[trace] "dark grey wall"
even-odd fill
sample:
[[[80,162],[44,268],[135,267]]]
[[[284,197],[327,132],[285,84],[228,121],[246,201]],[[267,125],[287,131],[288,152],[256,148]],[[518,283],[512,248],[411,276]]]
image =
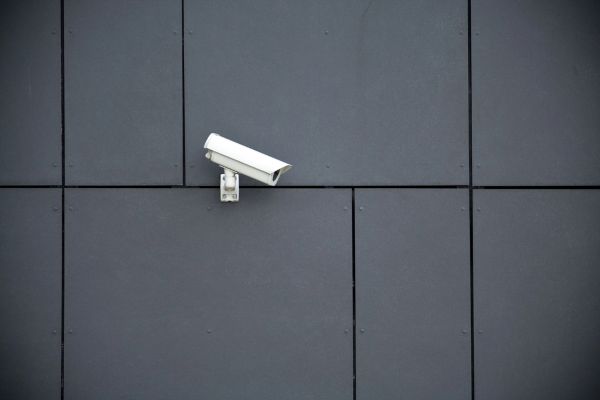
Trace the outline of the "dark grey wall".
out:
[[[600,7],[592,0],[467,0],[151,1],[4,1],[0,21],[0,327],[0,399],[200,398],[231,399],[561,399],[597,397],[600,351],[600,76]],[[203,159],[202,144],[213,131],[294,164],[294,168],[280,179],[280,188],[265,188],[243,177],[239,204],[219,203],[217,183],[219,168]]]

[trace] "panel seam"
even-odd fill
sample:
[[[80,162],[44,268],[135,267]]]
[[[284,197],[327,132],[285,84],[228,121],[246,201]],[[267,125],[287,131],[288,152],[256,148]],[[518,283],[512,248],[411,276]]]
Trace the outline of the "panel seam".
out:
[[[184,0],[181,0],[181,70],[181,80],[182,84],[181,88],[182,94],[182,159],[182,182],[183,186],[186,186],[186,167],[187,169],[186,160],[186,125],[185,102],[185,37]]]
[[[353,400],[356,400],[357,396],[356,388],[357,386],[357,371],[356,364],[357,366],[356,341],[356,330],[357,326],[356,317],[356,255],[355,232],[356,232],[355,225],[355,189],[352,188],[352,259],[352,308],[353,316],[352,314],[353,321],[352,325],[353,355]]]
[[[65,306],[65,189],[66,185],[65,168],[65,142],[66,144],[65,135],[65,57],[64,52],[65,42],[64,27],[65,29],[64,4],[64,0],[60,0],[60,42],[61,48],[60,52],[61,64],[60,96],[61,96],[61,153],[62,162],[61,171],[61,260],[61,318],[60,375],[60,399],[64,400],[64,372],[65,360],[64,356]]]
[[[473,137],[472,78],[472,46],[471,37],[472,27],[471,0],[467,0],[467,41],[468,75],[468,132],[469,154],[469,184],[468,188],[469,192],[469,277],[470,299],[470,379],[471,399],[475,400],[475,365],[474,324],[475,320],[474,313],[474,280],[473,245],[473,148]]]

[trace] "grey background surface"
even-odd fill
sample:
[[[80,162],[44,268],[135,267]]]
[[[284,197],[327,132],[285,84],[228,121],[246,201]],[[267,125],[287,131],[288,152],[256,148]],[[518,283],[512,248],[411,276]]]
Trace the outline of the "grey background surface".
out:
[[[468,184],[468,103],[467,68],[467,3],[463,1],[371,1],[361,0],[259,1],[245,2],[211,0],[188,3],[185,9],[186,153],[188,183],[195,185],[215,185],[218,168],[205,168],[202,147],[209,132],[216,132],[270,154],[295,166],[294,171],[280,180],[280,185],[377,185]]]
[[[600,351],[600,297],[598,291],[600,276],[600,191],[578,190],[477,191],[474,197],[474,246],[475,346],[475,398],[494,399],[561,399],[594,398],[600,391],[598,376],[600,365],[597,355]]]
[[[32,398],[59,399],[61,383],[61,272],[62,266],[61,247],[61,189],[11,189],[1,188],[0,193],[0,316],[0,399],[28,399]]]
[[[65,376],[68,380],[65,390],[65,399],[143,398],[147,399],[248,398],[261,399],[352,398],[352,384],[352,281],[352,235],[351,190],[285,189],[245,189],[243,204],[223,204],[219,202],[218,189],[73,189],[66,192],[65,282],[66,300]]]
[[[65,148],[66,183],[76,185],[137,185],[182,184],[182,146],[181,2],[177,0],[135,2],[82,0],[65,0],[64,8],[65,40]]]
[[[0,398],[291,398],[396,399],[597,398],[599,389],[592,379],[600,373],[597,331],[600,299],[599,244],[600,111],[599,8],[593,1],[389,0],[230,1],[10,1],[1,3],[0,114]],[[204,159],[202,145],[212,130],[295,165],[279,182],[280,188],[242,187],[240,204],[221,204],[218,199],[219,168]],[[243,186],[259,185],[242,177]]]
[[[425,398],[464,399],[470,396],[470,294],[468,189],[358,189],[355,194],[357,211],[355,225],[356,267],[357,381],[357,398],[396,399],[400,395],[406,398]]]
[[[477,0],[472,2],[473,112],[473,138],[474,184],[479,185],[600,185],[600,22],[600,3],[593,0],[562,1],[512,0],[505,1]]]
[[[61,185],[61,180],[61,48],[60,31],[61,25],[60,0],[40,2],[29,0],[3,2],[0,17],[0,113],[0,185]]]

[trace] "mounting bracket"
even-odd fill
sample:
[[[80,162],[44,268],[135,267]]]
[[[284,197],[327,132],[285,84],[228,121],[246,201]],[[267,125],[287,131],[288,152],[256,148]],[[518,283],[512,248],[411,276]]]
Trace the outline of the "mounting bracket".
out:
[[[224,174],[221,174],[220,185],[220,196],[221,202],[239,202],[239,174],[234,171],[224,167]]]

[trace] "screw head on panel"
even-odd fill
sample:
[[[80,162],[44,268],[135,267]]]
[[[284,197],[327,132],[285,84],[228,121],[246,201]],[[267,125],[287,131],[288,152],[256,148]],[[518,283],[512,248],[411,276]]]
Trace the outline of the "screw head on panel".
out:
[[[363,205],[362,207],[361,205],[359,208],[359,211],[363,211],[364,209]]]
[[[52,334],[56,335],[57,334],[57,330],[55,328],[53,331],[52,329]]]
[[[365,333],[365,329],[361,328],[360,331],[360,333]]]
[[[71,330],[70,328],[68,331],[69,334],[72,334],[73,332],[72,328]]]

